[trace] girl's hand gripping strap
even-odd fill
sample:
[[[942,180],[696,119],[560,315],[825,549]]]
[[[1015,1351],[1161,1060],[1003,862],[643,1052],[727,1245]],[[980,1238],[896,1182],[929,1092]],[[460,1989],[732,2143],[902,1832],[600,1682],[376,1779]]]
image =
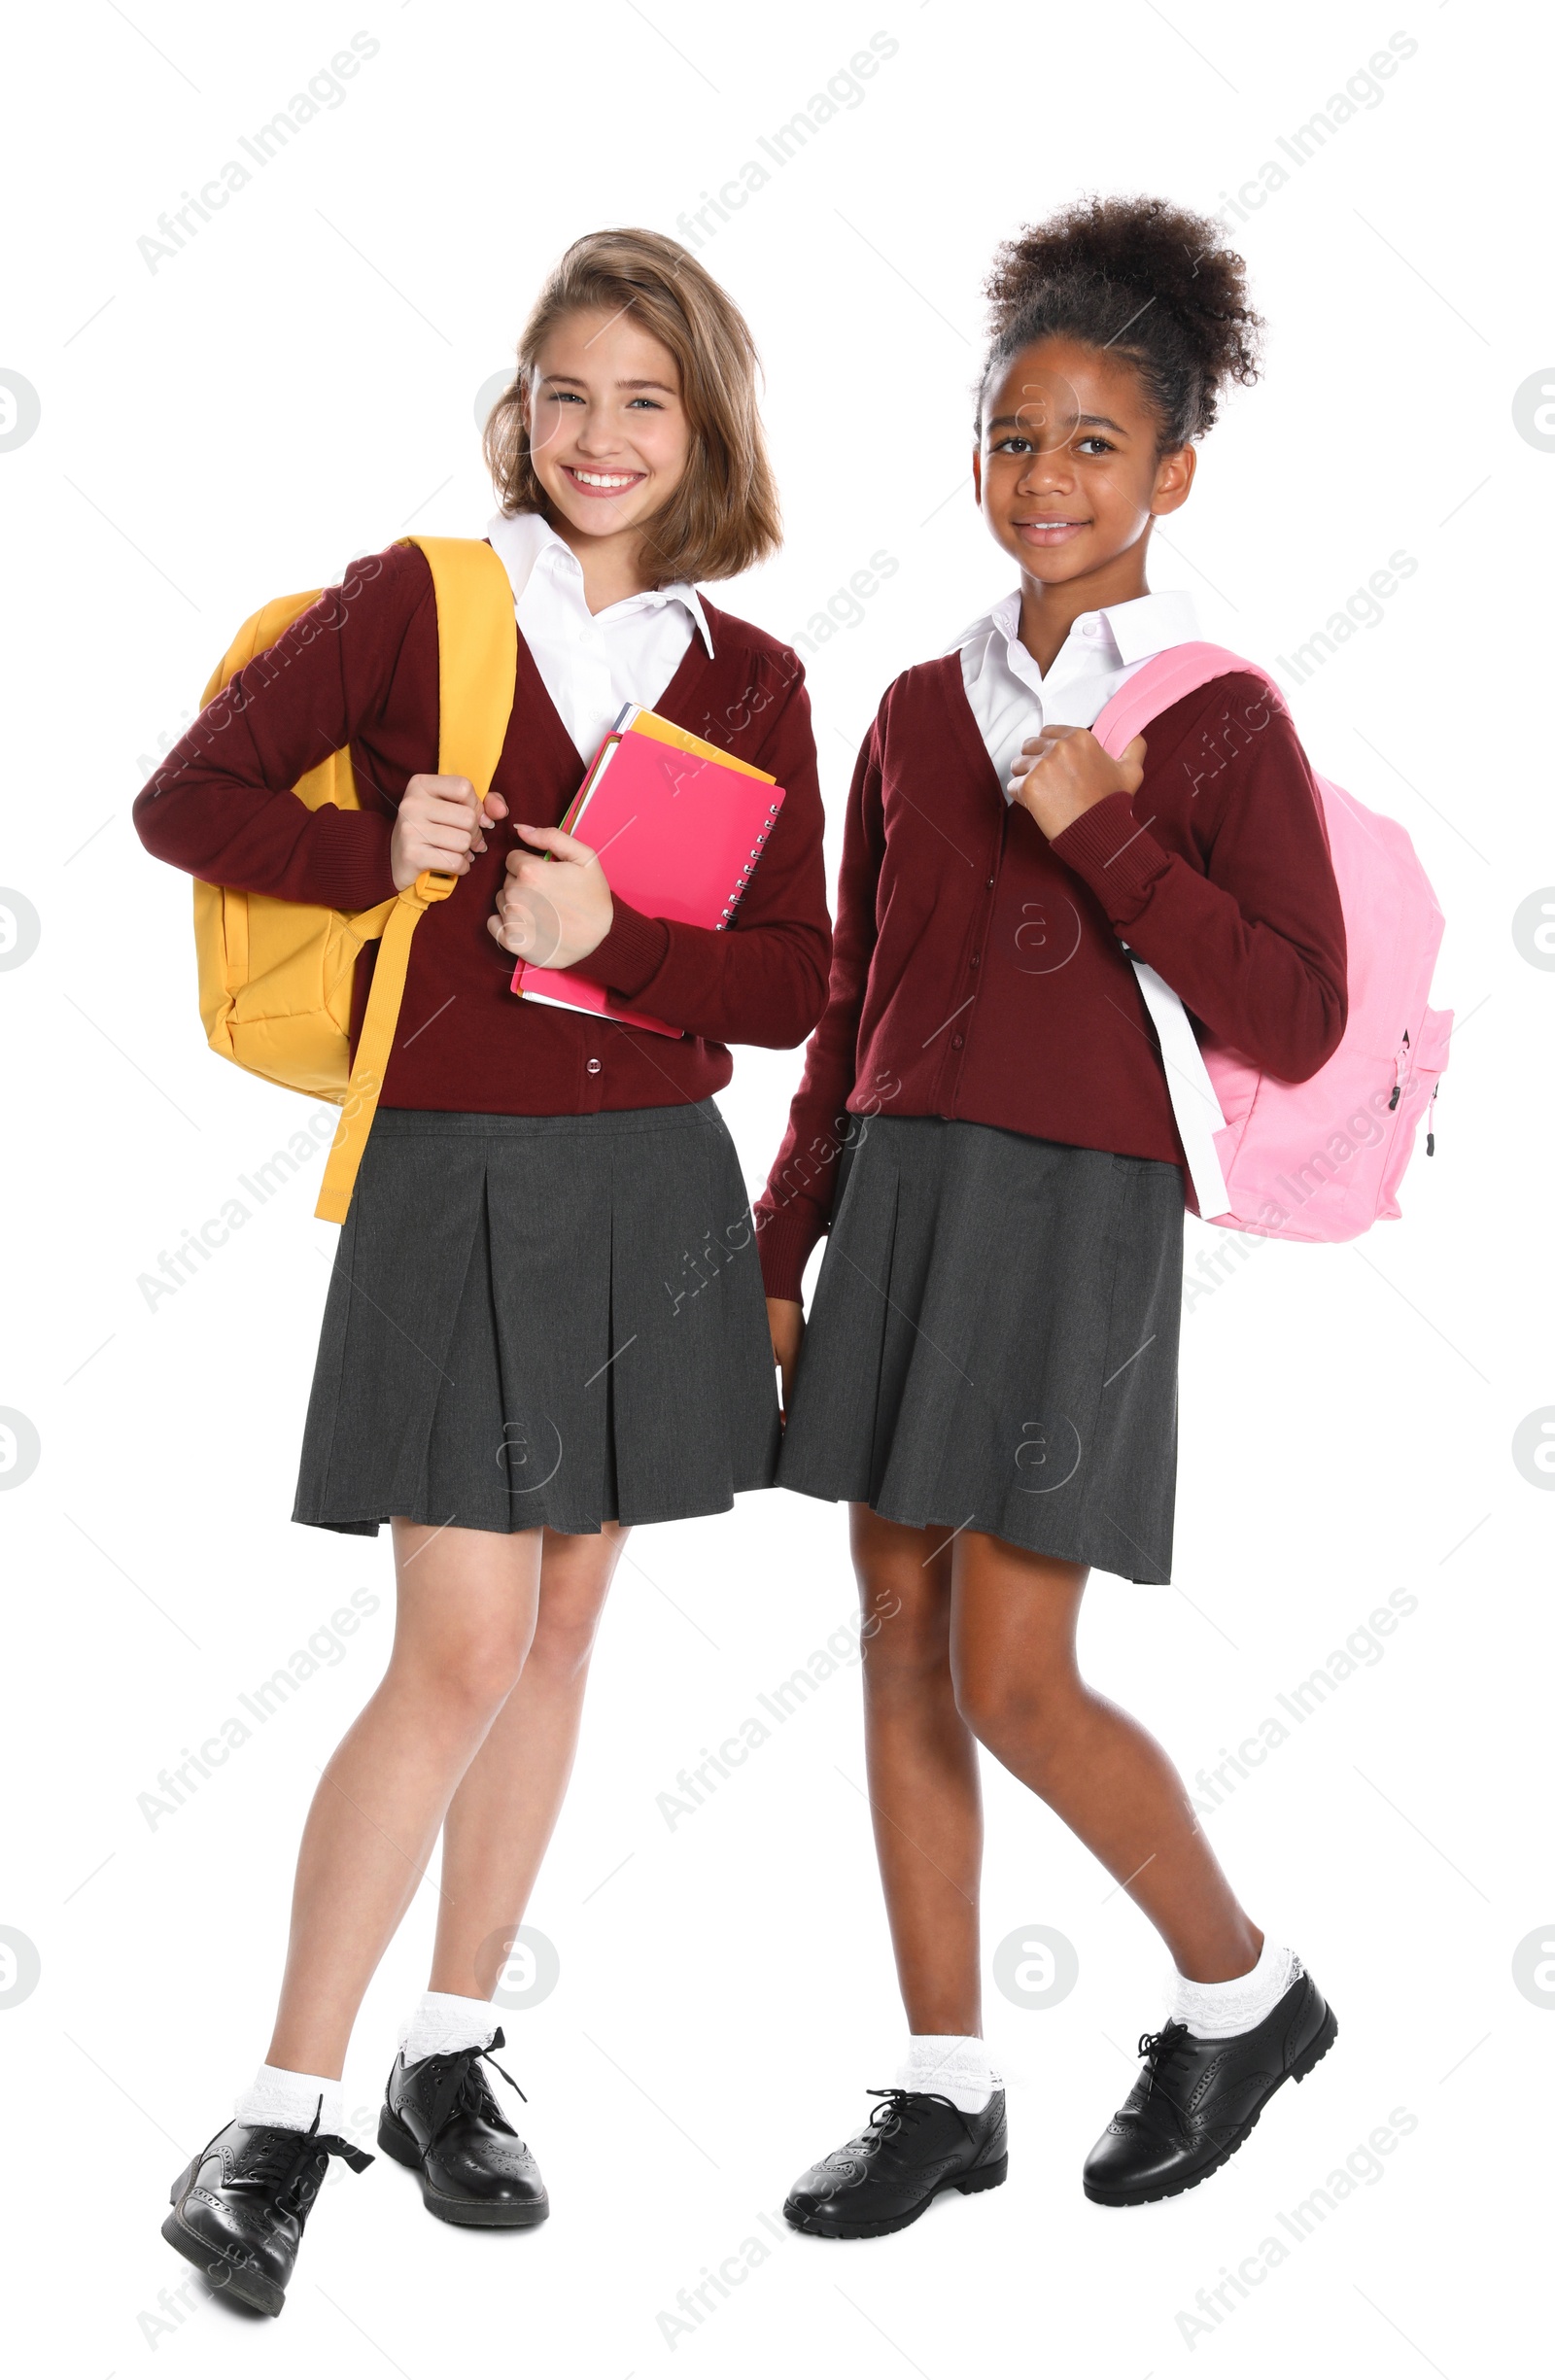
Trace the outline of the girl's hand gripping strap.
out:
[[[487,542],[467,539],[413,537],[432,569],[436,604],[439,657],[439,774],[466,776],[483,800],[501,755],[511,710],[516,672],[516,612],[506,569]],[[412,934],[426,909],[451,895],[461,879],[449,872],[427,870],[399,894],[383,931],[363,1022],[339,1123],[326,1165],[316,1215],[323,1220],[343,1224],[379,1098],[392,1047],[406,977]]]
[[[1155,970],[1129,952],[1131,963],[1157,1032],[1168,1092],[1200,1217],[1207,1221],[1231,1209],[1215,1138],[1227,1122],[1182,999]],[[1104,748],[1115,757],[1163,710],[1220,675],[1254,668],[1224,648],[1197,641],[1171,648],[1146,662],[1106,704],[1091,732]]]

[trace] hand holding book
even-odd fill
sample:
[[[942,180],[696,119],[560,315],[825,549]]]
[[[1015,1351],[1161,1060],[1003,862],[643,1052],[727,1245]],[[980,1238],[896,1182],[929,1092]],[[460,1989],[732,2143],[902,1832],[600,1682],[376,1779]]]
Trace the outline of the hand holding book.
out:
[[[639,706],[628,705],[604,742],[559,830],[520,830],[556,855],[548,861],[514,852],[499,907],[512,913],[514,940],[493,919],[497,940],[521,954],[511,986],[521,996],[600,1015],[637,1028],[677,1037],[681,1028],[611,1000],[605,987],[570,971],[603,942],[612,920],[611,882],[623,902],[656,919],[716,931],[729,927],[785,797],[770,776]],[[552,882],[558,861],[568,870],[568,880]],[[590,841],[578,842],[575,830],[586,823]]]
[[[536,828],[514,821],[516,831],[538,849],[509,852],[503,880],[488,929],[502,948],[525,962],[565,970],[593,951],[608,933],[614,914],[610,888],[595,849],[560,828]]]

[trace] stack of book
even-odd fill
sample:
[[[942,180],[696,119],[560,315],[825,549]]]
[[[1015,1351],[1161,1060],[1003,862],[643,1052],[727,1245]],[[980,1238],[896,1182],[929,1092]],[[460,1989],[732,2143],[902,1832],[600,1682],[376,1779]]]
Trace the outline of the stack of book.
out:
[[[561,827],[593,847],[614,891],[644,914],[718,931],[729,926],[785,797],[771,776],[640,706],[627,705],[596,755]],[[511,989],[528,999],[592,1013],[645,1030],[680,1038],[680,1028],[612,1003],[605,989],[567,970],[519,961]]]

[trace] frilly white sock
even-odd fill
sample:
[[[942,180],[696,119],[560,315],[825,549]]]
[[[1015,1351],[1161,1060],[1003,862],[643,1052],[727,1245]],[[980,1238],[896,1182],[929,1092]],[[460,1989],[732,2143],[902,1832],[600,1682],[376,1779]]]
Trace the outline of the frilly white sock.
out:
[[[343,2085],[337,2080],[261,2064],[252,2085],[234,2102],[234,2120],[247,2124],[262,2124],[302,2131],[309,2131],[318,2113],[320,2132],[339,2135],[344,2128]]]
[[[909,2035],[907,2054],[897,2070],[896,2087],[911,2090],[936,2093],[948,2098],[964,2114],[978,2113],[985,2109],[1001,2080],[989,2059],[985,2042],[979,2037]]]
[[[488,2047],[498,2027],[490,2001],[428,1990],[401,2028],[401,2046],[407,2066],[429,2056],[452,2054],[467,2047]]]
[[[1267,2017],[1304,1970],[1296,1952],[1266,1937],[1257,1965],[1245,1975],[1213,1984],[1194,1982],[1173,1971],[1167,1993],[1170,2018],[1185,2024],[1197,2039],[1224,2040],[1251,2030]]]

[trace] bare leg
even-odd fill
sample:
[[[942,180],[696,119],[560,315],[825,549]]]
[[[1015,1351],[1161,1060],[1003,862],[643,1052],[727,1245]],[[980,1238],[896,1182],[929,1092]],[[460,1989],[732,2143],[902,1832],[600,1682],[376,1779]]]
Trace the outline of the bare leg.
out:
[[[535,1625],[539,1586],[540,1531],[508,1535],[450,1528],[434,1531],[397,1518],[393,1524],[397,1581],[395,1641],[385,1677],[328,1763],[313,1801],[299,1851],[287,1964],[269,2064],[339,2078],[351,2029],[366,1986],[424,1873],[454,1792],[523,1670]]]
[[[1192,1812],[1185,1787],[1161,1747],[1136,1721],[1086,1684],[1077,1668],[1075,1633],[1087,1573],[1083,1568],[1031,1554],[990,1535],[968,1532],[955,1541],[950,1656],[960,1712],[981,1742],[1055,1811],[1162,1934],[1180,1974],[1207,1983],[1247,1974],[1259,1957],[1263,1937],[1241,1910]]]
[[[521,1919],[561,1808],[572,1767],[590,1659],[600,1616],[628,1531],[607,1523],[599,1535],[544,1534],[537,1620],[523,1673],[458,1786],[444,1821],[439,1912],[430,1988],[470,1997],[489,1998],[505,1962],[513,1929]]]
[[[950,1668],[951,1555],[944,1529],[919,1531],[882,1520],[862,1503],[850,1506],[853,1558],[861,1594],[866,1756],[877,1849],[902,1996],[912,2033],[981,2034],[978,1902],[983,1834],[976,1744],[957,1707]]]

